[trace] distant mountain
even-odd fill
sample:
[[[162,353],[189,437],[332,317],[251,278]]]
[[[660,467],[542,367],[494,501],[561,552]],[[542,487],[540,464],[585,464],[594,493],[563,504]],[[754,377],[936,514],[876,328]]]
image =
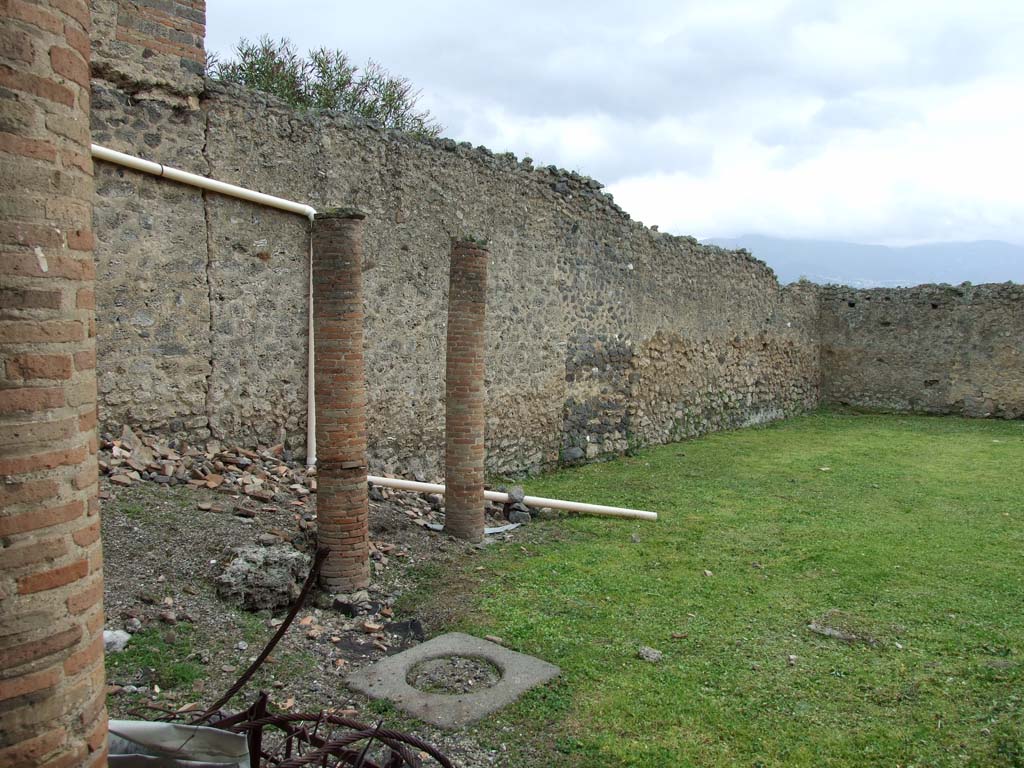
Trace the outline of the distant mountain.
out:
[[[704,242],[731,249],[744,248],[773,268],[782,283],[789,283],[804,277],[816,283],[836,283],[859,287],[880,287],[911,286],[926,283],[981,283],[1010,281],[1024,283],[1024,246],[997,241],[956,242],[897,247],[830,241],[785,239],[756,235],[745,235],[737,238],[713,238]]]

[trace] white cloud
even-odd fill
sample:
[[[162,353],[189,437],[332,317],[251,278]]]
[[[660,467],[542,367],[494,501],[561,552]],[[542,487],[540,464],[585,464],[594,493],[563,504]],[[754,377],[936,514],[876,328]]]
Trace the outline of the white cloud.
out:
[[[640,220],[673,231],[706,237],[749,233],[893,242],[992,238],[1024,243],[1024,197],[1018,192],[1024,168],[1019,136],[1024,135],[1024,3],[1014,0],[721,0],[714,2],[639,1],[628,9],[607,0],[488,5],[463,1],[431,5],[401,0],[382,6],[224,0],[209,5],[209,48],[224,51],[239,35],[289,35],[303,48],[324,45],[344,48],[358,60],[373,57],[424,89],[424,100],[454,138],[534,157],[537,163],[574,168],[608,183],[618,202]]]

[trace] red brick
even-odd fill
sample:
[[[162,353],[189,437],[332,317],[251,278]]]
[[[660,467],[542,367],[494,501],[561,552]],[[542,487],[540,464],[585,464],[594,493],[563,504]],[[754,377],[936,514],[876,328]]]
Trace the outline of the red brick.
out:
[[[471,243],[453,241],[450,264],[449,298],[446,364],[446,498],[446,526],[454,536],[475,540],[482,538],[484,521],[484,455],[485,407],[483,363],[486,349],[485,319],[487,251]]]
[[[58,229],[50,224],[30,223],[18,221],[0,220],[0,243],[33,248],[33,252],[36,247],[47,249],[58,249],[63,247],[64,241],[62,234]]]
[[[89,152],[89,0],[0,0],[6,21],[0,34],[4,49],[0,71],[0,85],[16,108],[0,134],[0,175],[8,185],[0,202],[0,312],[0,414],[15,414],[0,420],[0,474],[5,486],[0,523],[0,600],[4,624],[0,636],[0,692],[5,699],[1,744],[33,740],[56,723],[76,722],[97,700],[102,719],[102,564],[96,494],[95,428],[92,424],[96,390],[93,344],[95,267],[91,254],[92,161]],[[102,731],[92,719],[76,727],[76,738],[34,750],[16,743],[9,762],[72,768],[104,762]],[[57,663],[51,671],[38,668],[52,659]],[[45,686],[59,683],[59,694]],[[22,65],[30,50],[31,67]],[[19,475],[35,482],[16,483]]]
[[[60,291],[38,290],[23,288],[0,289],[0,309],[60,309],[62,295]]]
[[[83,0],[49,0],[50,5],[55,8],[62,11],[68,16],[77,21],[83,30],[88,33],[91,27],[91,15],[88,3]]]
[[[57,156],[57,149],[50,143],[43,140],[23,137],[0,131],[0,152],[3,152],[37,160],[54,161]]]
[[[60,156],[62,163],[65,168],[75,168],[90,176],[93,174],[93,166],[91,156],[92,155],[65,149],[60,152]],[[71,232],[68,236],[69,248],[75,249],[71,242]],[[76,250],[83,250],[80,247]]]
[[[36,379],[59,380],[72,378],[72,358],[68,355],[50,355],[24,354],[9,358],[6,362],[6,371],[8,379]]]
[[[76,544],[82,547],[86,547],[97,541],[100,537],[100,524],[98,520],[89,525],[73,533],[72,537]]]
[[[103,658],[104,647],[102,634],[97,634],[91,643],[85,648],[71,655],[64,663],[64,671],[67,676],[72,677],[78,674],[83,670],[99,661]]]
[[[0,9],[4,14],[28,23],[48,32],[57,33],[61,31],[63,24],[58,16],[50,11],[41,7],[18,0],[1,0]]]
[[[89,562],[86,558],[68,565],[17,579],[18,594],[30,594],[53,589],[63,586],[86,576],[89,572]]]
[[[64,650],[78,643],[82,637],[83,631],[80,626],[74,625],[68,629],[0,651],[0,669],[11,669],[46,657]]]
[[[45,259],[47,270],[43,271],[39,258],[35,253],[25,252],[0,252],[0,274],[15,276],[60,278],[78,281],[93,280],[95,276],[95,268],[92,258],[74,258],[66,256],[46,254]],[[62,245],[59,241],[59,233],[55,233],[58,247]]]
[[[64,24],[64,33],[68,43],[71,47],[84,57],[88,58],[91,53],[91,43],[88,34],[70,24]]]
[[[65,396],[64,389],[60,387],[45,388],[41,387],[21,387],[12,389],[0,389],[0,414],[4,415],[22,412],[38,412],[61,407],[65,405]]]
[[[43,671],[0,681],[0,702],[30,693],[52,687],[60,681],[61,674],[59,669],[52,668]]]
[[[95,239],[94,234],[91,230],[85,229],[80,229],[67,233],[67,245],[69,249],[80,251],[92,251],[95,247]]]
[[[95,291],[91,288],[83,288],[78,290],[76,297],[76,306],[80,309],[95,309]]]
[[[0,322],[0,343],[51,343],[84,341],[86,337],[86,326],[78,320],[63,320],[39,321],[26,319]]]
[[[320,576],[326,587],[347,591],[363,588],[369,580],[368,559],[368,525],[366,485],[366,401],[363,353],[362,266],[362,219],[355,217],[327,215],[317,217],[313,230],[314,242],[313,290],[318,349],[315,374],[317,382],[319,477],[320,537],[331,553]],[[357,469],[343,469],[348,462],[355,462]]]
[[[51,754],[65,743],[67,734],[64,728],[57,728],[38,735],[32,738],[7,747],[0,750],[0,765],[10,768],[34,768],[39,765]]]
[[[96,354],[94,350],[87,350],[89,351],[78,352],[74,354],[74,361],[76,370],[81,371],[94,370],[96,367]]]
[[[75,99],[74,93],[64,86],[29,73],[16,71],[5,65],[0,65],[0,86],[35,96],[70,107],[74,105]]]
[[[54,538],[35,541],[23,546],[8,547],[0,550],[0,555],[3,559],[4,569],[15,569],[49,560],[55,560],[67,554],[67,546],[62,538]]]
[[[68,610],[71,614],[78,615],[101,603],[103,595],[103,584],[101,579],[97,579],[94,583],[73,595],[69,596],[66,602]]]
[[[75,500],[61,506],[39,510],[33,510],[19,514],[0,516],[0,536],[5,536],[39,530],[63,524],[82,516],[86,510],[83,501]]]

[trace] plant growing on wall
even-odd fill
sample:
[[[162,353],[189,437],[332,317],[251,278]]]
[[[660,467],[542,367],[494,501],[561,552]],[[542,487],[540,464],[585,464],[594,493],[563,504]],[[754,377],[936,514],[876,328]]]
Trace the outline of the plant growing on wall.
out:
[[[417,110],[420,93],[406,78],[394,75],[372,59],[362,69],[353,64],[343,51],[321,47],[301,56],[291,41],[285,38],[276,41],[265,35],[256,42],[243,38],[236,44],[231,58],[222,61],[215,55],[208,56],[208,74],[214,79],[237,84],[274,95],[296,108],[340,111],[375,120],[385,126],[428,137],[437,137],[443,128],[427,110]]]

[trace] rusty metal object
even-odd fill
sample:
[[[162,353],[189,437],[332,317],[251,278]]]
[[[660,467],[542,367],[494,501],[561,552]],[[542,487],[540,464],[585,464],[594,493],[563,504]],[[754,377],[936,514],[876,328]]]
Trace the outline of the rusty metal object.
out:
[[[202,725],[247,735],[252,768],[299,768],[303,766],[351,766],[355,768],[421,768],[423,762],[420,755],[426,755],[443,768],[454,768],[453,763],[435,747],[413,735],[385,728],[382,721],[373,726],[323,711],[319,713],[270,713],[267,708],[269,696],[261,691],[252,706],[240,713],[227,716],[222,709],[249,681],[277,645],[299,613],[316,584],[320,568],[327,556],[327,549],[319,549],[299,596],[284,621],[256,659],[230,688],[212,705],[188,721],[192,725]],[[164,721],[183,720],[192,713],[149,707],[150,719]],[[383,754],[381,763],[369,755],[375,743]],[[153,718],[153,710],[161,713]]]
[[[415,736],[383,727],[382,723],[371,726],[349,718],[326,713],[266,713],[267,695],[263,694],[249,710],[218,722],[211,722],[210,726],[248,735],[250,752],[254,765],[266,768],[298,768],[302,766],[361,766],[365,768],[420,768],[423,764],[420,754],[427,755],[444,768],[454,768],[453,763],[438,749]],[[375,742],[379,743],[384,762],[378,762],[368,755]]]

